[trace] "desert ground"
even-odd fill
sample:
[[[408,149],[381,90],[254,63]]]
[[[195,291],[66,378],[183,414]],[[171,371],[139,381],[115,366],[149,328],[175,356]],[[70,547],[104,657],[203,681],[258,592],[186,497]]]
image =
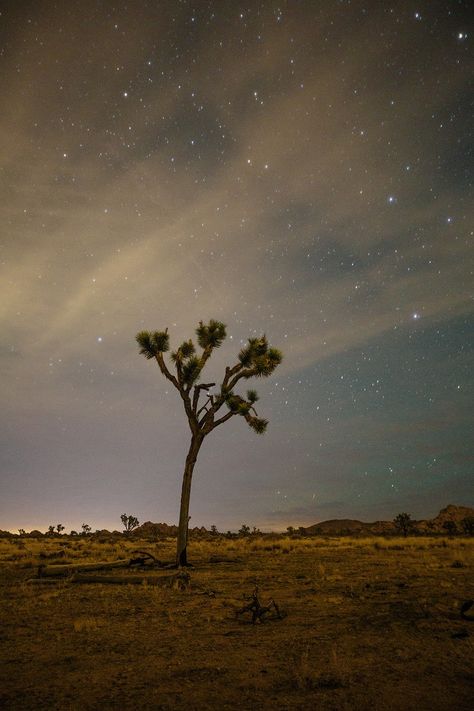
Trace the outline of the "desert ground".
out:
[[[416,710],[442,711],[471,709],[474,689],[474,622],[460,612],[464,602],[474,598],[473,560],[474,538],[464,537],[354,538],[255,536],[231,540],[219,537],[189,542],[190,580],[187,587],[75,582],[71,576],[33,583],[40,565],[91,563],[132,558],[136,549],[149,552],[161,560],[172,560],[175,542],[170,539],[154,542],[123,537],[113,540],[58,536],[40,539],[18,538],[0,540],[1,650],[0,707],[7,709],[118,709],[240,709],[283,709],[350,711],[370,709],[377,711]],[[273,597],[281,613],[270,610],[259,624],[252,624],[250,613],[236,614],[247,602],[257,584],[261,604]],[[147,571],[145,577],[158,578],[176,574],[174,570]],[[113,572],[132,578],[144,572],[126,569]],[[111,572],[95,572],[96,578]]]

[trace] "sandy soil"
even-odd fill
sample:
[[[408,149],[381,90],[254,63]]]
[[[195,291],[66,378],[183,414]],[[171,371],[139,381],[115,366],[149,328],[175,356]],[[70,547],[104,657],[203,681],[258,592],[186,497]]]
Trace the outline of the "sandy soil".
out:
[[[473,538],[341,539],[263,537],[238,540],[191,541],[189,552],[195,567],[190,570],[191,583],[184,591],[147,585],[74,584],[66,579],[45,585],[26,582],[35,575],[42,555],[64,551],[61,557],[46,560],[47,564],[115,560],[130,556],[134,547],[149,551],[162,560],[173,557],[173,541],[153,542],[121,539],[102,543],[86,538],[0,540],[1,650],[0,705],[6,709],[118,709],[212,709],[374,711],[418,710],[441,711],[471,709],[474,689],[474,622],[461,618],[461,602],[474,598],[473,562],[474,542]],[[235,616],[257,584],[262,603],[273,597],[282,611],[282,620],[270,612],[262,624],[252,625],[249,614]],[[210,563],[211,556],[230,558],[233,562]],[[132,576],[137,573],[126,570],[121,574]]]

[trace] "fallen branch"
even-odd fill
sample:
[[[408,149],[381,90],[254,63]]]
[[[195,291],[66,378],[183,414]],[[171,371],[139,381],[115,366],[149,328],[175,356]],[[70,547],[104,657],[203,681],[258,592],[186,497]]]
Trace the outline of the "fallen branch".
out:
[[[86,584],[92,584],[96,583],[101,584],[126,585],[131,584],[143,584],[160,587],[166,587],[178,590],[183,590],[188,587],[190,580],[189,574],[184,572],[180,572],[174,575],[160,576],[139,576],[135,575],[125,576],[108,576],[76,574],[72,575],[69,581],[73,583]]]
[[[62,549],[62,550],[50,552],[51,553],[45,552],[40,552],[39,554],[39,558],[44,559],[48,559],[63,558],[66,556],[66,552]]]
[[[129,567],[130,559],[111,562],[106,562],[87,564],[82,563],[74,564],[51,565],[47,566],[43,564],[38,567],[38,577],[67,576],[76,572],[85,571],[83,572],[104,570],[114,568],[124,568]]]
[[[190,578],[189,574],[183,573],[179,573],[175,575],[157,577],[155,576],[107,576],[75,575],[71,578],[71,582],[78,583],[92,583],[121,585],[122,584],[145,584],[158,587],[167,587],[179,590],[184,590],[189,584]]]
[[[222,563],[238,563],[242,562],[242,559],[238,558],[230,558],[215,556],[211,556],[209,559],[209,563],[213,564]]]
[[[162,567],[162,563],[150,553],[145,551],[136,550],[132,552],[136,557],[129,559],[129,567]]]
[[[247,605],[236,611],[236,616],[248,612],[252,612],[252,624],[255,624],[263,622],[263,616],[273,608],[275,610],[277,619],[282,619],[279,608],[275,601],[271,597],[267,605],[261,605],[258,598],[258,586],[256,586],[252,594],[249,598],[252,601]]]
[[[136,567],[149,568],[155,567],[160,568],[168,568],[170,566],[161,562],[150,553],[137,550],[132,553],[137,556],[130,559],[122,559],[117,561],[111,562],[85,563],[49,565],[41,564],[38,569],[38,577],[63,576],[67,576],[77,572],[90,572],[118,568]]]
[[[64,580],[60,580],[59,581],[57,577],[43,578],[39,577],[40,578],[35,578],[27,579],[26,582],[27,584],[40,585],[56,585],[60,582],[64,582]]]
[[[42,578],[31,578],[26,581],[27,584],[38,585],[55,585],[61,582],[92,584],[96,583],[103,584],[114,584],[118,585],[127,584],[144,584],[156,587],[167,587],[179,590],[184,590],[189,585],[190,577],[187,573],[182,572],[174,575],[164,576],[139,576],[135,575],[127,576],[109,576],[91,575],[76,573],[67,578],[61,578],[57,576]],[[211,597],[211,592],[208,593]]]

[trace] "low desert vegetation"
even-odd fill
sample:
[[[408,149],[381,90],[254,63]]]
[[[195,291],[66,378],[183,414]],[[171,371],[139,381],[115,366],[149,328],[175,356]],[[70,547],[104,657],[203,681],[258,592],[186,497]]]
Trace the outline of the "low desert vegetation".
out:
[[[176,539],[143,540],[130,535],[110,536],[90,535],[0,539],[0,598],[3,614],[0,691],[0,702],[5,709],[77,708],[164,709],[333,709],[350,711],[418,708],[437,711],[471,709],[474,668],[472,611],[474,539],[466,536],[330,537],[256,534],[230,538],[214,534],[189,540],[189,554],[194,563],[185,586],[155,585],[153,581],[177,571],[120,569],[130,584],[109,584],[105,570],[94,574],[98,582],[77,585],[72,575],[38,579],[38,569],[136,559],[137,550],[163,562],[175,560]],[[243,612],[257,589],[260,605],[268,608],[258,624],[252,624],[252,612]],[[142,574],[144,582],[131,585]]]

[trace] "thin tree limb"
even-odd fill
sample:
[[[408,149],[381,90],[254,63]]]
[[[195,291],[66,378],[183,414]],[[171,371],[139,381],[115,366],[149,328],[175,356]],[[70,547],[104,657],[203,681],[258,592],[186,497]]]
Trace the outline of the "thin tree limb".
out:
[[[213,422],[210,431],[219,425],[227,421],[233,416],[237,414],[237,413],[231,411],[219,419]]]
[[[180,390],[180,385],[177,380],[175,376],[172,375],[168,369],[164,361],[163,354],[160,352],[156,354],[156,359],[161,371],[166,378],[171,382],[172,382],[176,389]]]
[[[235,387],[236,383],[243,377],[248,378],[252,377],[258,374],[257,369],[248,368],[244,368],[235,375],[229,383],[227,387],[231,390]]]
[[[192,404],[193,411],[196,412],[200,395],[200,391],[204,389],[209,390],[210,388],[215,386],[215,383],[203,383],[195,386],[194,387],[193,399]]]

